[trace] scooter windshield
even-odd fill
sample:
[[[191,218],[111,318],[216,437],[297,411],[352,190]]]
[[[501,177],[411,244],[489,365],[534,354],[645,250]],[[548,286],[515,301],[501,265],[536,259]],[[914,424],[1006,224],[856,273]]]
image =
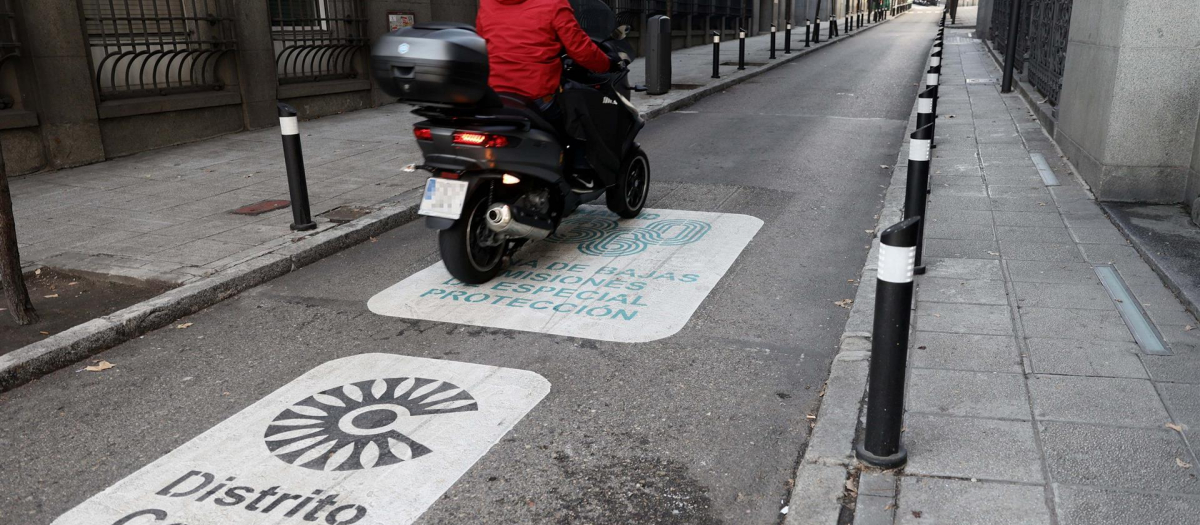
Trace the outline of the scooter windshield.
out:
[[[591,38],[601,41],[611,38],[617,27],[617,17],[613,10],[601,0],[571,0],[575,15],[582,28]]]

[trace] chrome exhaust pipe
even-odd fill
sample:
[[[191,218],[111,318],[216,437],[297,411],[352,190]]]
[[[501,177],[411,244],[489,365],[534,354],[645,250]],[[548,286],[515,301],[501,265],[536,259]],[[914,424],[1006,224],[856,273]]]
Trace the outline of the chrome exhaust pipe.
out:
[[[489,207],[486,214],[486,221],[488,228],[497,233],[511,237],[524,238],[535,240],[543,239],[551,234],[549,230],[519,222],[513,215],[509,205],[502,203],[496,203]]]

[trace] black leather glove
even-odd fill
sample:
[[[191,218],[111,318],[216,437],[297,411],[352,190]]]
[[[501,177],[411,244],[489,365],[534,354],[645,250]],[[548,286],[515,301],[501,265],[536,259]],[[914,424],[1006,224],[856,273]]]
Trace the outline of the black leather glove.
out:
[[[610,63],[609,72],[612,73],[621,71],[625,68],[624,62],[619,55],[615,54],[610,54],[609,57]]]

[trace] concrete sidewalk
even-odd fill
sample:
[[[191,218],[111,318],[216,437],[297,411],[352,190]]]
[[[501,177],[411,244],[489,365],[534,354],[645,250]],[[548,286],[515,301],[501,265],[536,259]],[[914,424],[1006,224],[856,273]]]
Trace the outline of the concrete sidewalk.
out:
[[[904,439],[910,461],[900,470],[880,472],[850,461],[852,427],[860,421],[826,420],[837,407],[859,407],[866,371],[836,366],[817,427],[800,475],[832,486],[842,472],[846,485],[831,487],[855,513],[855,523],[995,523],[1000,524],[1193,523],[1200,510],[1196,447],[1200,432],[1200,326],[1112,224],[1042,130],[1019,94],[999,94],[999,70],[970,30],[947,31],[925,254],[929,274],[919,277],[909,362]],[[1113,298],[1098,277],[1096,267],[1114,267],[1168,346],[1171,355],[1151,355],[1139,345],[1117,309],[1127,304]],[[898,218],[906,172],[897,168],[882,222]],[[869,325],[871,292],[863,291],[846,333]],[[1062,185],[1047,185],[1030,155],[1043,155]],[[851,361],[870,347],[844,348],[838,361]],[[840,439],[828,447],[824,437],[836,434]],[[870,265],[862,280],[875,280]],[[899,158],[907,158],[907,142]]]

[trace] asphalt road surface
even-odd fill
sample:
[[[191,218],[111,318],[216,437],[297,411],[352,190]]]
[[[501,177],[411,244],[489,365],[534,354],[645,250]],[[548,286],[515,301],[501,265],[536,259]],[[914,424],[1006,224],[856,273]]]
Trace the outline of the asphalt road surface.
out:
[[[889,174],[903,136],[933,32],[936,15],[918,14],[904,17],[651,122],[640,139],[653,161],[652,208],[751,215],[766,223],[679,333],[653,342],[631,344],[382,316],[366,309],[369,297],[438,261],[436,236],[418,221],[182,320],[189,328],[165,328],[96,356],[117,366],[102,373],[79,373],[82,363],[0,396],[0,523],[47,524],[66,511],[325,362],[370,351],[529,370],[551,383],[550,392],[421,516],[417,523],[775,523],[789,493],[789,480],[804,450],[809,428],[805,415],[814,411],[848,312],[834,302],[853,297]],[[406,498],[402,479],[384,493]]]

